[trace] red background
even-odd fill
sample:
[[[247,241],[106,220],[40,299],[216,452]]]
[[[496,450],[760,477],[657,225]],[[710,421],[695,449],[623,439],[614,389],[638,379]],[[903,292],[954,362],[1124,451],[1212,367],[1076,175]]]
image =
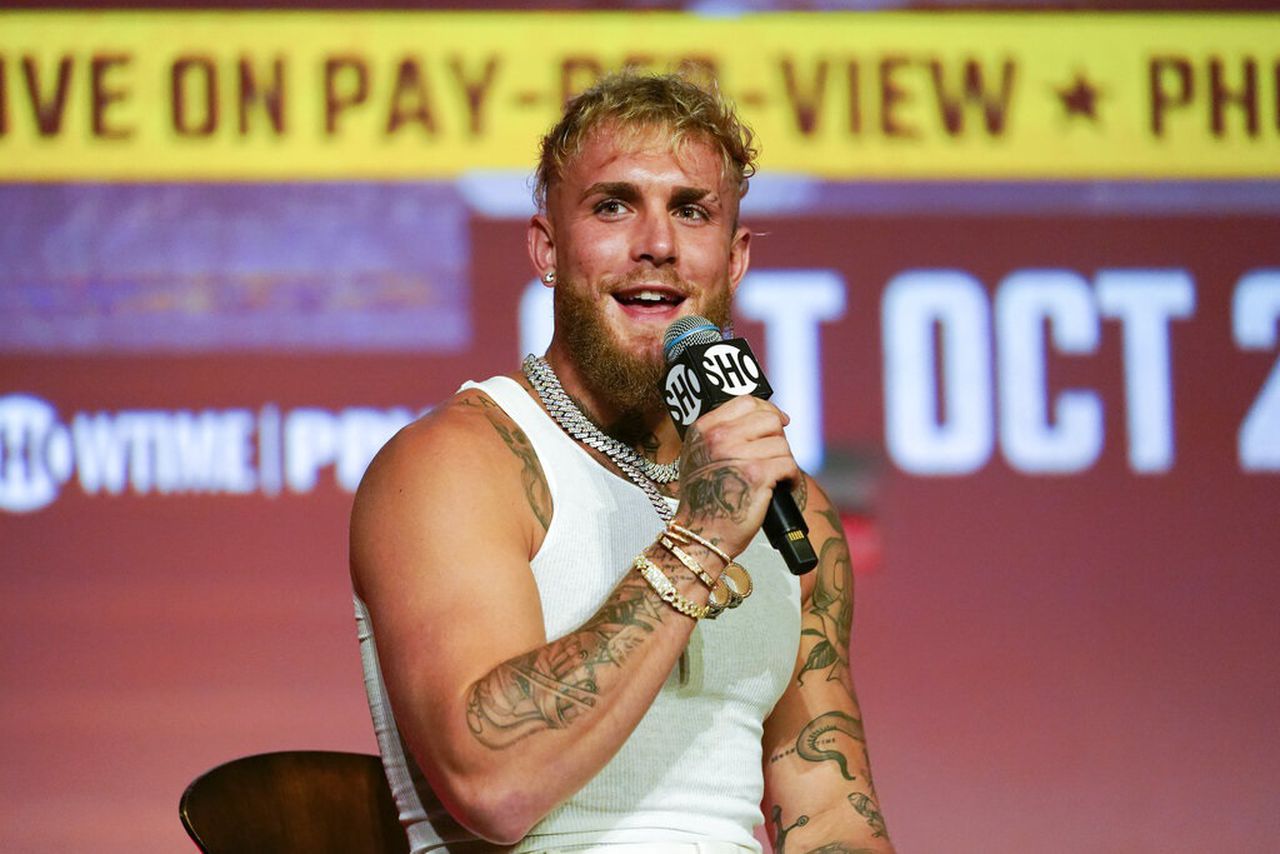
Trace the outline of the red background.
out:
[[[1280,788],[1280,745],[1273,733],[1280,705],[1276,673],[1280,474],[1242,474],[1234,456],[1237,428],[1275,361],[1275,353],[1237,351],[1231,340],[1230,296],[1241,273],[1280,263],[1274,216],[896,215],[840,213],[756,219],[755,269],[829,268],[846,279],[846,316],[821,328],[831,492],[851,495],[850,480],[874,484],[871,500],[848,505],[865,559],[858,568],[854,661],[888,824],[901,851],[1268,851],[1280,829],[1272,801]],[[0,732],[7,756],[0,775],[0,836],[7,851],[91,850],[130,852],[187,849],[176,815],[177,796],[195,774],[236,755],[286,748],[374,749],[356,653],[345,563],[347,493],[325,480],[315,493],[266,497],[86,495],[69,483],[51,506],[29,514],[0,513],[4,549]],[[1106,442],[1097,463],[1076,475],[1030,476],[1009,468],[997,452],[975,474],[923,478],[899,471],[884,449],[879,296],[888,279],[908,268],[965,269],[991,289],[1014,269],[1069,268],[1089,280],[1101,268],[1181,268],[1196,282],[1196,313],[1171,328],[1176,455],[1169,473],[1139,476],[1126,463],[1119,328],[1104,321],[1101,347],[1091,356],[1049,357],[1050,386],[1095,388],[1104,402]],[[514,368],[517,298],[529,277],[519,220],[470,221],[473,343],[457,355],[3,356],[0,367],[4,388],[43,397],[66,419],[72,411],[244,407],[424,406],[447,395],[463,380]],[[741,322],[738,330],[764,347],[760,326]],[[871,539],[859,520],[875,519]]]

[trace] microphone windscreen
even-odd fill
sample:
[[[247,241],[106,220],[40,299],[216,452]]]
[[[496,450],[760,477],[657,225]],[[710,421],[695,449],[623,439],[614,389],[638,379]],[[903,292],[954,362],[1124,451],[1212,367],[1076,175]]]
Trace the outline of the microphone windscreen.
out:
[[[664,335],[664,355],[668,365],[678,359],[689,346],[712,343],[722,340],[721,330],[704,317],[693,315],[678,318],[669,326]]]

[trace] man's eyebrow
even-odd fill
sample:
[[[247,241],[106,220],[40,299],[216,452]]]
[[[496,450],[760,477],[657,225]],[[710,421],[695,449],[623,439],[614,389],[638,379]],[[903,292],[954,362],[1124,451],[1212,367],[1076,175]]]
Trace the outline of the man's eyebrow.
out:
[[[676,207],[704,200],[709,196],[712,196],[711,202],[715,200],[713,191],[705,188],[679,186],[673,189],[671,196],[670,203],[672,207]]]
[[[633,201],[639,197],[639,190],[635,184],[628,182],[598,182],[589,186],[582,194],[582,200],[593,196],[600,195],[608,197],[615,197],[624,201]]]

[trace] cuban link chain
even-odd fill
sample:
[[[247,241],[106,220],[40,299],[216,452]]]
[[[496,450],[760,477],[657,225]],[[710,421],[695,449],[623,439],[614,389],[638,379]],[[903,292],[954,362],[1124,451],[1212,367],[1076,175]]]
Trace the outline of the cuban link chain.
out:
[[[559,426],[577,440],[607,456],[634,483],[644,491],[664,522],[670,522],[673,512],[654,484],[665,484],[677,480],[679,473],[678,460],[668,464],[659,464],[642,456],[632,448],[606,434],[585,416],[563,389],[554,371],[543,358],[528,354],[522,364],[522,369],[544,406]]]

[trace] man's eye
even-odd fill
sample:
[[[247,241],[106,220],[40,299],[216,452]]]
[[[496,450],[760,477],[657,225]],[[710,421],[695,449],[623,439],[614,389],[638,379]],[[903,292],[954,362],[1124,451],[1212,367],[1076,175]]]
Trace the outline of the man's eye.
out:
[[[676,214],[679,218],[693,220],[705,220],[709,218],[707,211],[699,205],[685,205],[676,209]]]
[[[594,209],[597,214],[609,216],[621,214],[625,209],[623,204],[619,201],[615,199],[607,199],[598,203]]]

